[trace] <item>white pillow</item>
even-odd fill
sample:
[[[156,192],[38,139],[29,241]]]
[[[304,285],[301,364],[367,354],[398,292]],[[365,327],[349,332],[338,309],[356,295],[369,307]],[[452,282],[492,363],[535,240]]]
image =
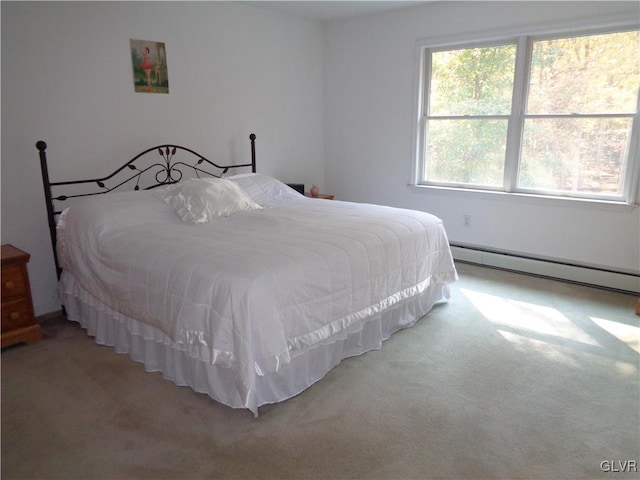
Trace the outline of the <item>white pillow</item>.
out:
[[[276,179],[262,174],[252,173],[240,174],[225,178],[238,184],[250,197],[265,207],[275,200],[288,199],[299,199],[304,197],[295,190]]]
[[[234,212],[261,209],[262,207],[252,200],[247,194],[237,183],[221,178],[200,178],[187,180],[157,189],[155,193],[173,208],[183,221],[191,223],[206,223],[220,216],[227,216]]]

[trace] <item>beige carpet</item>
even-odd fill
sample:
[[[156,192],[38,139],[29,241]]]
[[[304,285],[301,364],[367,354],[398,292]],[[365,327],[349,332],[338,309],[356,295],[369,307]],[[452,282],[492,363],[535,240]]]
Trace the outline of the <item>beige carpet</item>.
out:
[[[187,388],[178,387],[106,347],[97,346],[77,325],[53,319],[44,324],[45,339],[37,344],[7,349],[2,352],[2,479],[192,479],[233,478],[323,479],[530,478],[541,479],[640,478],[630,462],[640,463],[639,318],[634,313],[636,297],[468,265],[459,265],[460,281],[453,286],[451,302],[437,307],[410,329],[397,333],[377,351],[344,361],[325,378],[292,400],[262,408],[257,420],[247,411],[229,409]]]

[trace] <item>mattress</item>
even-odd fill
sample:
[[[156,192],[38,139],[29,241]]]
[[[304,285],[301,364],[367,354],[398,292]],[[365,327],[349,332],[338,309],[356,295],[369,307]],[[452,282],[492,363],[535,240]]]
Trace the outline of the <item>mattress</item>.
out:
[[[111,345],[180,385],[187,385],[233,408],[247,408],[257,416],[258,406],[283,400],[297,394],[322,377],[342,359],[376,348],[396,330],[410,326],[438,303],[447,299],[447,285],[457,278],[443,223],[431,214],[406,209],[307,198],[273,178],[264,175],[250,174],[229,177],[262,208],[219,216],[200,224],[186,223],[155,191],[113,193],[86,199],[65,210],[58,221],[58,253],[63,271],[58,291],[70,319],[79,321],[98,342]]]

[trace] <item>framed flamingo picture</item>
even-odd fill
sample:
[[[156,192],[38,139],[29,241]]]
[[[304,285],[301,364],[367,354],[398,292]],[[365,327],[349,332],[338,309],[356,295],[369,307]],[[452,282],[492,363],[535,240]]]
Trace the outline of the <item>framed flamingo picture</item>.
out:
[[[130,44],[133,72],[135,92],[148,93],[169,93],[169,86],[165,43],[161,42],[130,39]]]

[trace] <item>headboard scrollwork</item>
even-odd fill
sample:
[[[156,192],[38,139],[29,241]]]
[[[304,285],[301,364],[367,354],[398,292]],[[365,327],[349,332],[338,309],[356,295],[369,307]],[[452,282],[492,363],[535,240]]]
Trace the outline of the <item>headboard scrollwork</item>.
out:
[[[74,198],[103,194],[116,190],[126,190],[128,186],[131,190],[149,189],[178,182],[186,175],[198,177],[222,177],[231,169],[250,167],[252,172],[256,173],[255,136],[252,132],[249,137],[251,146],[251,163],[228,165],[219,165],[189,148],[171,144],[158,145],[141,152],[109,175],[101,178],[85,179],[60,182],[51,182],[49,176],[46,151],[47,143],[39,140],[35,145],[39,152],[49,228],[58,278],[60,277],[61,269],[58,262],[56,246],[56,216],[62,212],[56,209],[55,202],[61,202]],[[66,186],[69,192],[54,195],[53,191]],[[81,188],[80,192],[72,190],[74,188]]]

